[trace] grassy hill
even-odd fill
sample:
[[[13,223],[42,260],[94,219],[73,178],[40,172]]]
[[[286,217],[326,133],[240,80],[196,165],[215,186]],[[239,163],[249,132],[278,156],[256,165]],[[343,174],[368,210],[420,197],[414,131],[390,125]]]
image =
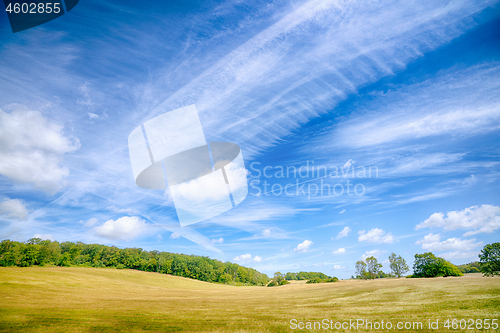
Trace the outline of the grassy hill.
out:
[[[411,322],[422,322],[424,328],[418,332],[437,332],[426,328],[428,320],[455,318],[500,318],[500,278],[484,278],[479,274],[469,274],[463,277],[424,279],[381,279],[373,281],[342,281],[330,284],[294,284],[273,288],[254,286],[234,286],[210,283],[169,275],[131,270],[121,270],[101,268],[31,267],[25,268],[11,267],[0,269],[0,331],[53,332],[134,332],[153,331],[170,332],[174,331],[193,332],[290,332],[290,320],[294,318],[300,321],[320,321],[325,318],[334,322],[362,318],[374,321]]]

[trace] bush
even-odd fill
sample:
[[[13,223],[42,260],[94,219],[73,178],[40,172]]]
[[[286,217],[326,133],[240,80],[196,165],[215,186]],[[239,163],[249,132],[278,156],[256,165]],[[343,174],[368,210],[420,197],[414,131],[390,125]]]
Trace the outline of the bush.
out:
[[[443,276],[441,277],[452,276],[463,276],[463,273],[454,265],[442,258],[435,256],[432,252],[428,252],[423,254],[416,254],[414,263],[413,268],[414,273],[412,277],[436,277]]]
[[[271,280],[267,285],[267,287],[271,287],[278,286],[278,284],[275,280]]]
[[[337,282],[339,279],[336,277],[326,279],[322,279],[318,277],[312,279],[307,281],[306,284],[319,283],[326,283]]]
[[[290,284],[290,282],[286,280],[280,280],[272,279],[267,285],[267,287],[271,287],[280,286],[288,284]]]

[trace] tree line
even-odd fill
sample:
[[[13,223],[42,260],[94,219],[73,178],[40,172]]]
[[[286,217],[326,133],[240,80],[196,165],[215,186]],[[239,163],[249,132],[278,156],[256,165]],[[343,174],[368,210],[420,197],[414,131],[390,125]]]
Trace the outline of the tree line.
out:
[[[62,242],[43,240],[39,238],[33,238],[25,242],[5,240],[0,243],[0,267],[13,266],[26,267],[36,265],[76,266],[89,267],[111,267],[119,269],[133,269],[150,272],[155,272],[185,277],[208,282],[215,282],[227,284],[256,285],[266,285],[269,281],[268,276],[251,268],[244,267],[234,263],[220,261],[201,256],[178,254],[155,251],[146,251],[140,248],[129,248],[121,249],[116,247],[97,244],[85,244],[81,242]]]
[[[322,279],[330,279],[331,277],[326,275],[326,274],[319,272],[304,272],[300,271],[302,272],[294,273],[290,272],[286,273],[284,278],[289,281],[292,280],[309,280],[317,278]]]
[[[464,265],[456,266],[443,258],[435,256],[432,252],[428,252],[421,254],[414,254],[413,274],[406,277],[413,278],[436,277],[459,276],[463,276],[464,273],[472,273],[481,272],[486,276],[491,276],[500,275],[500,243],[493,243],[485,246],[479,255],[479,262],[474,262]],[[404,258],[393,253],[389,257],[391,273],[385,273],[381,271],[382,266],[374,256],[356,262],[356,275],[351,278],[364,279],[373,279],[387,277],[401,277],[410,270]]]
[[[130,248],[120,249],[116,247],[97,244],[85,244],[81,242],[60,242],[33,238],[25,242],[6,240],[0,242],[0,266],[11,266],[26,267],[36,265],[76,266],[89,267],[110,267],[120,269],[134,269],[144,271],[175,275],[210,282],[229,284],[278,286],[288,284],[290,280],[306,280],[311,283],[337,282],[338,278],[328,276],[322,272],[275,273],[273,279],[269,279],[267,275],[250,268],[201,256],[178,254],[155,251],[146,251],[140,248]],[[461,276],[465,273],[481,272],[486,276],[500,275],[500,243],[493,243],[485,246],[479,255],[479,262],[475,262],[464,265],[456,266],[444,259],[436,256],[432,253],[416,254],[411,277]],[[410,270],[403,257],[392,253],[389,257],[391,273],[386,273],[381,270],[382,266],[374,256],[356,262],[356,275],[351,278],[364,279],[371,279],[391,277],[401,277]]]

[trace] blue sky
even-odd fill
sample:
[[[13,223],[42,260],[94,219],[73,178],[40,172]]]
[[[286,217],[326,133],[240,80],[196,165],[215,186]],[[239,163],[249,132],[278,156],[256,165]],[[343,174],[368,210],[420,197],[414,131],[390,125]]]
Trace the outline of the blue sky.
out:
[[[70,13],[36,28],[13,34],[5,13],[0,16],[0,239],[27,240],[35,235],[60,241],[77,241],[203,255],[248,266],[269,274],[278,271],[319,271],[342,278],[351,277],[356,260],[375,254],[388,272],[387,258],[392,251],[403,256],[412,265],[414,253],[432,252],[458,264],[474,261],[483,245],[497,241],[500,224],[500,7],[496,1],[292,1],[258,2],[224,1],[217,2],[177,1],[149,3],[83,0]],[[197,107],[207,141],[228,141],[240,145],[248,172],[249,196],[232,210],[198,224],[181,228],[169,192],[142,189],[134,184],[126,138],[141,123],[165,112],[193,104]],[[294,167],[303,173],[285,173]]]

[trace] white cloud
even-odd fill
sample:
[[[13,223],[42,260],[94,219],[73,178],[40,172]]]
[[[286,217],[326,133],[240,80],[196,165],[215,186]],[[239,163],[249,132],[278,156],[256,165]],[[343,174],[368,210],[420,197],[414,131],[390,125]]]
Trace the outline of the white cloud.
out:
[[[345,248],[340,248],[334,251],[333,250],[333,254],[341,254],[346,252]]]
[[[110,220],[106,221],[103,225],[95,227],[95,231],[96,235],[110,239],[115,240],[131,240],[135,238],[143,233],[148,229],[148,225],[140,218],[136,216],[128,217],[130,216],[126,216],[120,218],[116,220]]]
[[[215,244],[217,243],[222,244],[224,240],[221,236],[220,238],[216,239],[213,239],[211,240],[211,244]]]
[[[94,113],[88,112],[89,118],[92,119],[98,119],[99,117],[100,116]]]
[[[252,262],[254,263],[258,263],[262,262],[263,258],[260,256],[256,256],[252,258],[252,255],[250,254],[243,254],[245,255],[240,255],[233,258],[233,261],[244,263]]]
[[[245,255],[240,255],[235,257],[234,259],[233,257],[233,261],[242,262],[246,262],[251,260],[252,259],[252,255],[250,254],[243,254]]]
[[[67,136],[63,133],[63,127],[49,121],[39,111],[29,111],[18,105],[11,105],[7,108],[12,111],[8,113],[0,109],[0,173],[16,182],[32,184],[36,188],[52,194],[58,192],[65,184],[65,179],[69,174],[69,170],[61,165],[63,154],[74,151],[80,147],[79,141],[75,138]]]
[[[313,243],[312,241],[308,240],[304,240],[302,243],[298,244],[298,245],[295,249],[294,247],[294,251],[299,252],[307,252],[309,248]]]
[[[344,227],[342,231],[337,235],[336,239],[340,239],[341,238],[349,236],[348,235],[350,231],[351,233],[351,229],[350,228],[346,226],[347,227]]]
[[[39,238],[43,240],[48,240],[55,241],[54,237],[50,234],[36,234],[32,237],[35,238]]]
[[[432,214],[429,218],[416,226],[416,229],[439,227],[443,228],[445,230],[455,230],[459,229],[472,230],[465,233],[464,236],[468,236],[480,233],[493,233],[495,230],[500,228],[500,207],[491,205],[483,205],[479,206],[473,206],[460,211],[451,211],[446,214],[446,216],[440,212]]]
[[[378,228],[374,228],[367,232],[365,230],[359,231],[359,235],[358,240],[360,242],[378,243],[382,243],[389,244],[394,242],[393,237],[391,233],[387,233],[383,230]]]
[[[440,236],[439,234],[435,234],[431,233],[427,235],[423,237],[423,239],[416,242],[416,244],[430,243],[439,242],[440,240]]]
[[[369,257],[372,256],[376,257],[378,260],[378,257],[388,251],[384,251],[376,249],[374,250],[367,251],[362,255],[362,259],[364,260]]]
[[[481,242],[476,242],[476,239],[463,240],[459,238],[449,238],[444,241],[440,241],[440,234],[432,234],[427,235],[422,239],[416,242],[416,244],[421,244],[422,249],[430,251],[439,251],[454,250],[469,251],[484,244]]]
[[[256,256],[253,258],[253,262],[257,263],[262,262],[262,257],[258,256]]]
[[[335,264],[333,267],[334,270],[338,270],[345,269],[346,267],[341,265]]]
[[[171,236],[170,234],[170,239],[177,239],[181,237],[181,234],[177,232],[172,232]]]
[[[25,205],[21,200],[15,199],[9,199],[7,198],[0,202],[0,216],[4,216],[11,219],[24,220],[28,217],[29,212]]]
[[[346,212],[346,211],[344,208],[343,210],[338,213],[341,214],[342,214]]]
[[[97,224],[98,223],[98,219],[96,218],[90,218],[89,220],[85,221],[81,220],[80,222],[79,220],[79,224],[82,224],[87,227],[91,227]]]

